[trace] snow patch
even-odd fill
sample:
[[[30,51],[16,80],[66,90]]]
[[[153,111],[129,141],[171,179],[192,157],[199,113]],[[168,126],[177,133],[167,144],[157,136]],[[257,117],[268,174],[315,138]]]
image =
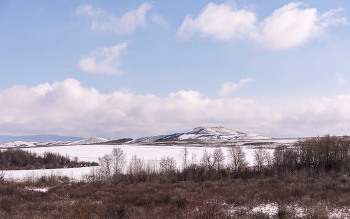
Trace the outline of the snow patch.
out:
[[[26,187],[26,189],[33,191],[41,192],[45,192],[44,193],[48,191],[50,189],[48,188],[36,188]]]

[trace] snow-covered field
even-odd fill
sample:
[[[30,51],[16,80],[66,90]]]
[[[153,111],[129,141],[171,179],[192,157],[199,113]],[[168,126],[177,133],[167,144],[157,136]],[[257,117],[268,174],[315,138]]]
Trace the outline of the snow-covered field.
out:
[[[127,161],[129,161],[133,155],[137,155],[139,158],[143,158],[145,161],[150,160],[159,160],[163,157],[173,157],[176,161],[178,167],[181,167],[181,160],[180,155],[184,148],[183,146],[156,146],[127,144],[125,145],[84,145],[62,146],[42,147],[24,148],[23,150],[34,152],[38,154],[42,154],[47,151],[58,153],[62,155],[67,155],[71,158],[77,157],[81,161],[93,161],[98,162],[98,158],[104,155],[112,152],[113,148],[119,148],[123,150],[126,155]],[[78,179],[79,179],[85,174],[89,173],[93,167],[86,167],[82,168],[54,169],[30,170],[15,170],[7,171],[5,177],[20,180],[29,177],[55,174],[58,175],[64,175]],[[203,154],[204,150],[206,150],[210,153],[216,148],[210,147],[187,147],[189,154],[189,158],[194,158],[194,162],[199,162],[199,161]],[[251,164],[253,164],[253,153],[255,149],[243,147],[243,151],[245,152],[247,161]],[[226,158],[225,162],[228,162],[227,149],[226,147],[222,147],[224,153]],[[272,154],[273,149],[266,149]]]

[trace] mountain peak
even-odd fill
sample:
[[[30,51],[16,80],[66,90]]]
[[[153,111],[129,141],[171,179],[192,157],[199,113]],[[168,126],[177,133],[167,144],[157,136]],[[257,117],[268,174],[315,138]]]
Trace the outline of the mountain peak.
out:
[[[203,126],[200,126],[184,132],[168,135],[164,135],[140,138],[133,141],[134,143],[141,142],[155,142],[168,141],[191,140],[210,140],[219,139],[232,140],[255,139],[271,139],[269,138],[252,132],[229,129],[222,126],[214,127]]]

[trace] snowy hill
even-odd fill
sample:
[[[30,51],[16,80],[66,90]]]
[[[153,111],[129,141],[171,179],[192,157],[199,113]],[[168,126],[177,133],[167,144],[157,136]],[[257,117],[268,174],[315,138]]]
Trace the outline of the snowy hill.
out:
[[[69,141],[59,141],[41,142],[28,142],[20,141],[17,141],[13,142],[9,142],[0,144],[0,147],[3,148],[23,147],[27,147],[44,146],[61,145],[69,145],[73,142]]]
[[[83,138],[79,137],[59,136],[60,135],[46,134],[42,134],[40,135],[36,135],[20,136],[0,135],[0,143],[15,142],[19,141],[26,142],[43,142],[62,141],[62,142],[69,141],[76,141],[83,140]]]
[[[158,135],[160,136],[156,136],[144,137],[131,141],[131,143],[146,142],[153,142],[162,141],[159,139],[162,139],[168,135]]]
[[[266,139],[272,139],[252,132],[236,130],[232,129],[228,129],[224,127],[197,127],[195,128],[184,132],[167,135],[162,135],[149,137],[145,137],[134,140],[132,143],[143,142],[155,142],[168,141],[191,140],[212,140],[216,139],[235,140],[240,140],[257,139],[261,140]]]
[[[13,142],[9,142],[1,144],[0,143],[0,147],[8,148],[15,147],[26,147],[35,146],[35,142],[26,142],[20,141],[17,141]]]
[[[104,138],[98,137],[94,137],[90,138],[74,142],[70,143],[73,145],[77,145],[90,144],[100,143],[107,142],[110,140]]]
[[[43,146],[64,145],[81,145],[99,143],[107,142],[110,140],[98,137],[92,137],[94,138],[90,138],[77,141],[59,141],[39,142],[31,142],[17,141],[4,143],[0,144],[0,147],[3,148],[24,147],[28,147]]]

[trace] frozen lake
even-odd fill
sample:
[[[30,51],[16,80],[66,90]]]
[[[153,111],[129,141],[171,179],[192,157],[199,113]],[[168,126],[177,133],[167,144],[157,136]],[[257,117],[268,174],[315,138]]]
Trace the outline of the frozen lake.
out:
[[[72,146],[59,146],[47,147],[25,148],[23,150],[34,152],[40,155],[47,151],[58,153],[62,155],[67,155],[71,158],[78,157],[79,161],[93,161],[98,162],[98,158],[103,156],[112,152],[113,148],[121,148],[126,155],[127,161],[128,163],[132,156],[136,154],[138,158],[143,158],[145,161],[150,160],[159,160],[163,157],[173,157],[176,161],[178,167],[181,167],[181,162],[180,153],[184,150],[184,146],[160,146],[138,145],[76,145]],[[39,177],[43,175],[48,175],[53,174],[60,175],[64,175],[78,179],[80,179],[84,174],[88,174],[93,167],[85,167],[83,168],[51,169],[33,170],[12,170],[6,172],[6,178],[21,180],[27,177]],[[210,147],[194,147],[188,146],[187,149],[189,153],[189,158],[195,157],[194,162],[199,163],[205,149],[211,153],[216,148]],[[242,147],[246,155],[246,159],[249,164],[253,164],[253,155],[254,149]],[[224,153],[226,158],[225,162],[228,162],[227,149],[226,147],[221,147]],[[272,154],[273,149],[266,149]]]

